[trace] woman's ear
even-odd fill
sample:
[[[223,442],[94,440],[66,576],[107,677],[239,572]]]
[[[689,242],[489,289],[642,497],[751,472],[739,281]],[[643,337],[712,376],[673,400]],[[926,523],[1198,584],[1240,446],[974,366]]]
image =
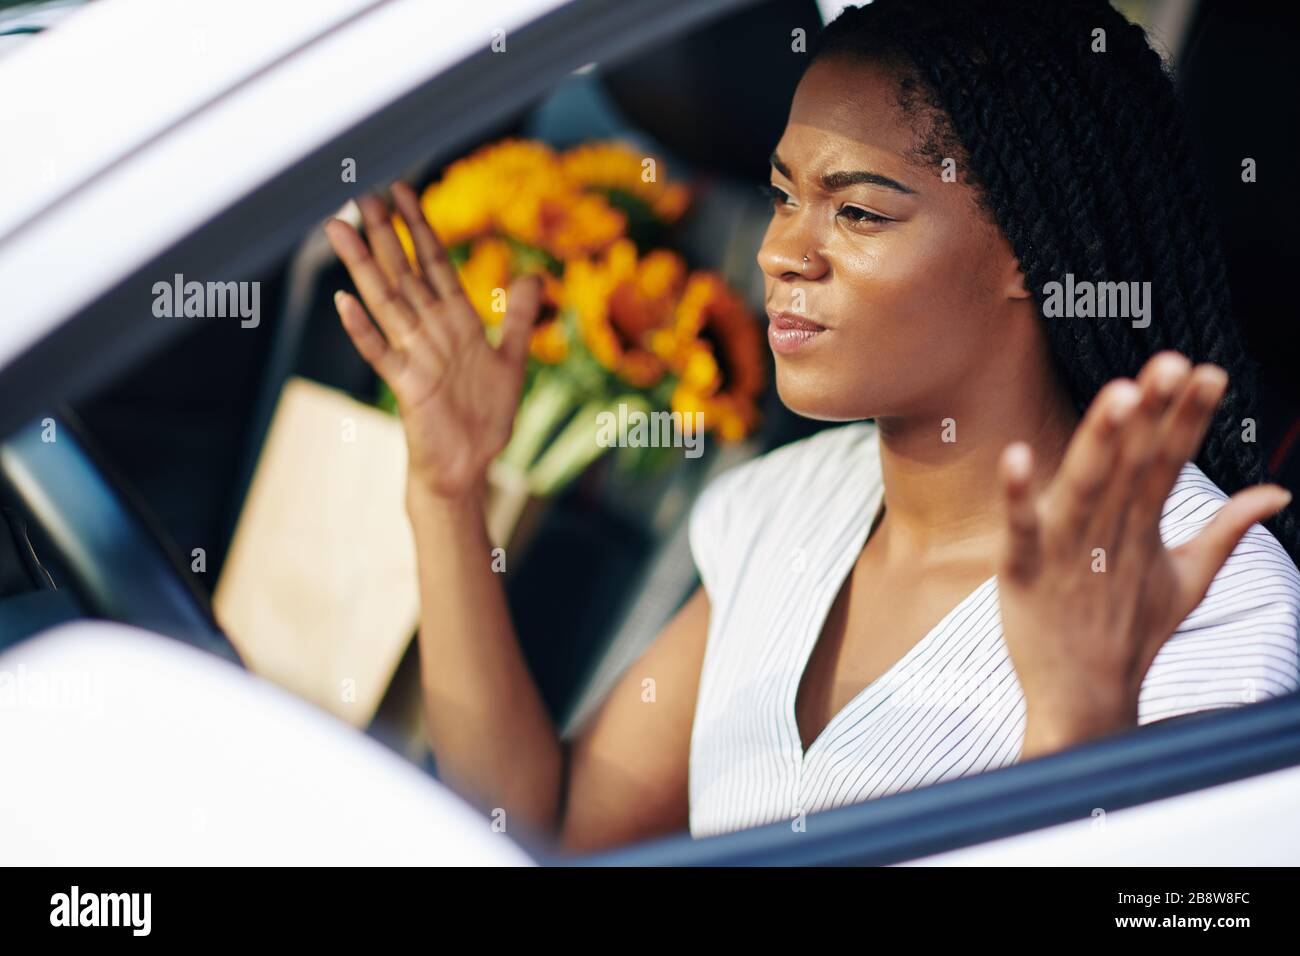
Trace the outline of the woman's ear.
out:
[[[1001,230],[990,230],[993,243],[994,267],[990,270],[991,274],[999,276],[1002,294],[1013,300],[1030,298],[1031,294],[1026,286],[1026,280],[1017,257],[1010,243]]]
[[[1006,277],[1005,290],[1007,297],[1013,299],[1022,299],[1030,297],[1030,293],[1026,287],[1024,275],[1017,260],[1012,256]]]

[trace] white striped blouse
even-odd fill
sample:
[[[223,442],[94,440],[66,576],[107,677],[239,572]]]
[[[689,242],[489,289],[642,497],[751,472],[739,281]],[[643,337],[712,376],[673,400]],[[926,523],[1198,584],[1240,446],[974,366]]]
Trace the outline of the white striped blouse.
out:
[[[804,753],[794,712],[798,684],[832,604],[865,543],[883,495],[877,427],[870,420],[825,430],[732,468],[709,483],[692,508],[689,527],[691,549],[712,609],[692,732],[689,767],[689,832],[698,837],[780,821],[1015,763],[1024,737],[1024,699],[1002,637],[995,576],[976,588],[884,674],[847,702]],[[1233,707],[1300,688],[1300,573],[1272,532],[1256,523],[1248,531],[1209,587],[1207,595],[1160,650],[1140,689],[1139,724],[1210,708]],[[1187,462],[1167,500],[1161,520],[1162,539],[1171,547],[1195,535],[1228,498],[1193,462]]]

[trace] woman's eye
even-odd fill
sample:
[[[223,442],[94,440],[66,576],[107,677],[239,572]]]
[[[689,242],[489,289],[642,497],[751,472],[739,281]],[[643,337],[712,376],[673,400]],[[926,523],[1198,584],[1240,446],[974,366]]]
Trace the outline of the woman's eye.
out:
[[[850,221],[857,223],[869,223],[890,222],[895,221],[887,217],[876,214],[860,207],[850,206],[843,206],[837,213]],[[761,187],[761,191],[773,208],[784,206],[791,201],[790,195],[774,184],[767,184]]]
[[[761,190],[772,206],[783,206],[790,197],[786,192],[774,184],[767,184]]]
[[[850,206],[845,206],[840,209],[839,214],[852,222],[889,222],[893,220],[887,218],[858,207]]]

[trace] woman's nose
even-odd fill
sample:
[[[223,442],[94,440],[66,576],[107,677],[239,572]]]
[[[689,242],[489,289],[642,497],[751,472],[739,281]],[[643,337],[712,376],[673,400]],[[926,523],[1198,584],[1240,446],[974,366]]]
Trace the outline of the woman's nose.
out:
[[[779,278],[797,275],[808,277],[823,267],[822,259],[814,244],[809,241],[800,239],[798,235],[776,237],[769,234],[762,243],[756,257],[759,266],[768,275],[774,278]]]

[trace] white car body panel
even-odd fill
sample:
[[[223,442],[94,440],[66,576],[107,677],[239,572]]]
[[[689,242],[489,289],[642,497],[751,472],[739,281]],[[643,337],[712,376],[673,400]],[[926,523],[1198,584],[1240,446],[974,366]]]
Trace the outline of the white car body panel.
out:
[[[168,638],[119,624],[85,621],[64,625],[0,654],[0,748],[6,773],[0,799],[0,858],[6,865],[533,865],[532,859],[489,819],[401,757],[332,716],[244,670]]]
[[[467,5],[431,0],[328,0],[310,4],[267,4],[253,0],[101,0],[0,62],[0,89],[23,89],[24,96],[0,99],[0,125],[8,142],[25,145],[0,151],[0,289],[5,289],[5,315],[0,324],[0,368],[127,274],[305,155],[444,69],[489,45],[494,28],[510,31],[561,5],[560,0],[503,0]],[[303,42],[355,14],[344,28],[304,47]],[[103,89],[87,90],[85,76],[104,76]],[[177,35],[200,38],[192,48],[172,41]]]
[[[279,4],[245,0],[98,0],[0,60],[0,89],[21,91],[0,99],[0,291],[0,369],[128,274],[297,161],[458,61],[487,47],[496,28],[509,33],[562,4],[562,0],[494,0],[465,5],[448,0],[329,0]],[[0,788],[0,845],[5,863],[63,864],[432,863],[531,864],[527,854],[444,788],[370,739],[246,672],[167,639],[118,625],[85,622],[56,628],[0,656],[0,748],[9,784]],[[918,865],[1295,864],[1300,858],[1300,766],[1077,822],[913,861]],[[17,675],[87,674],[103,690],[63,705],[39,704]]]
[[[912,861],[907,865],[940,866],[1296,866],[1300,858],[1300,765],[1111,812],[1098,807],[1090,819],[1066,823]]]

